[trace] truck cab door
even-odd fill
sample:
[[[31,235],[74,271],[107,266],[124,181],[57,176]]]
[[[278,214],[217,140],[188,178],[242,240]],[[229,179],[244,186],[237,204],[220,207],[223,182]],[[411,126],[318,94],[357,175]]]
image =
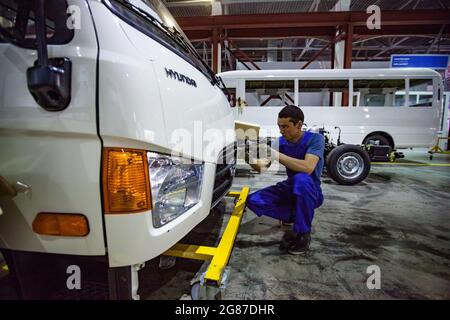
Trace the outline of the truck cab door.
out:
[[[96,69],[98,52],[96,34],[87,1],[70,1],[51,0],[42,1],[44,15],[39,15],[38,0],[23,1],[15,0],[0,0],[0,93],[0,175],[6,184],[18,192],[14,195],[0,193],[0,203],[3,213],[0,217],[0,248],[11,250],[78,255],[105,255],[100,188],[101,143],[97,134],[96,101]],[[40,213],[79,214],[87,218],[89,233],[83,236],[70,236],[39,234],[33,224]],[[47,53],[37,50],[40,40],[38,32],[43,32]],[[48,64],[42,68],[41,61],[48,59]],[[41,30],[37,25],[45,25]]]

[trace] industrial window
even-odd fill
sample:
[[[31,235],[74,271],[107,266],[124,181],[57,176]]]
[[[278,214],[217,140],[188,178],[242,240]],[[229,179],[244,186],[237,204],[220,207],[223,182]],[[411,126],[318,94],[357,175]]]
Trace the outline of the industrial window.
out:
[[[304,107],[318,107],[341,106],[348,106],[349,80],[338,80],[328,79],[326,80],[299,80],[299,106]]]
[[[401,93],[405,91],[405,79],[353,79],[353,88],[354,96],[353,105],[363,107],[386,107],[403,106],[405,102],[404,95],[402,99]]]
[[[28,0],[0,0],[0,42],[11,42],[24,48],[35,49],[36,47],[35,12],[36,1]],[[69,16],[67,13],[67,2],[59,0],[49,0],[45,2],[45,17],[47,40],[47,44],[64,44],[70,42],[74,35],[74,31],[66,27]]]
[[[247,80],[245,83],[245,101],[248,106],[261,106],[276,107],[294,104],[294,80]]]

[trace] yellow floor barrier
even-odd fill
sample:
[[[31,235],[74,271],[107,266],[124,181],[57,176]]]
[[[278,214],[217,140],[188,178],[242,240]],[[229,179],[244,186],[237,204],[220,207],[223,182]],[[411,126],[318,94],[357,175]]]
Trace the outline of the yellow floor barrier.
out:
[[[439,145],[440,140],[450,140],[450,137],[438,137],[437,140],[436,145],[431,148],[428,152],[430,154],[429,159],[432,160],[433,158],[433,154],[437,153],[440,154],[450,154],[450,151],[444,151]]]
[[[178,243],[164,253],[163,255],[191,259],[211,261],[205,273],[201,275],[200,284],[204,291],[202,296],[208,299],[214,299],[224,286],[227,276],[226,269],[234,244],[235,240],[241,221],[244,212],[246,200],[249,193],[249,187],[245,186],[240,192],[232,191],[226,195],[237,199],[235,206],[217,247],[213,247]]]
[[[7,265],[5,265],[7,264],[3,262],[1,263],[0,264],[0,278],[8,274],[9,273],[9,269]]]

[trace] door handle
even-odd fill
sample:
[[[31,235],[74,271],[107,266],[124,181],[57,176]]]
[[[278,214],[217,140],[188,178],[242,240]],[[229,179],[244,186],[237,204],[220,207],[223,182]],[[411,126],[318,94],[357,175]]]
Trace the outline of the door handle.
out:
[[[14,197],[17,195],[17,191],[15,187],[13,185],[9,184],[7,180],[1,176],[0,177],[0,196],[9,196]]]
[[[13,198],[13,197],[17,196],[18,193],[23,193],[26,195],[31,195],[32,188],[28,185],[19,181],[17,181],[14,185],[9,183],[4,177],[0,176],[0,196],[9,196]]]

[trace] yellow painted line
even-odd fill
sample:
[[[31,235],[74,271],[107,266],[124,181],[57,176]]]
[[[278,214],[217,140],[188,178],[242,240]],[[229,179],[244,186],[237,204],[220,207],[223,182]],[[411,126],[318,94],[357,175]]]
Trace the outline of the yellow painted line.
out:
[[[378,165],[389,165],[408,166],[435,166],[450,167],[450,164],[444,164],[426,163],[405,163],[387,162],[371,162],[371,164]]]
[[[217,249],[217,251],[212,260],[205,274],[204,281],[213,281],[220,285],[220,281],[225,268],[227,264],[233,248],[235,240],[245,207],[246,200],[249,192],[249,187],[244,187],[241,192],[232,214],[228,222]]]
[[[183,258],[199,260],[210,261],[216,252],[216,248],[212,247],[194,245],[184,244],[178,243],[164,253],[164,255],[179,257]]]

